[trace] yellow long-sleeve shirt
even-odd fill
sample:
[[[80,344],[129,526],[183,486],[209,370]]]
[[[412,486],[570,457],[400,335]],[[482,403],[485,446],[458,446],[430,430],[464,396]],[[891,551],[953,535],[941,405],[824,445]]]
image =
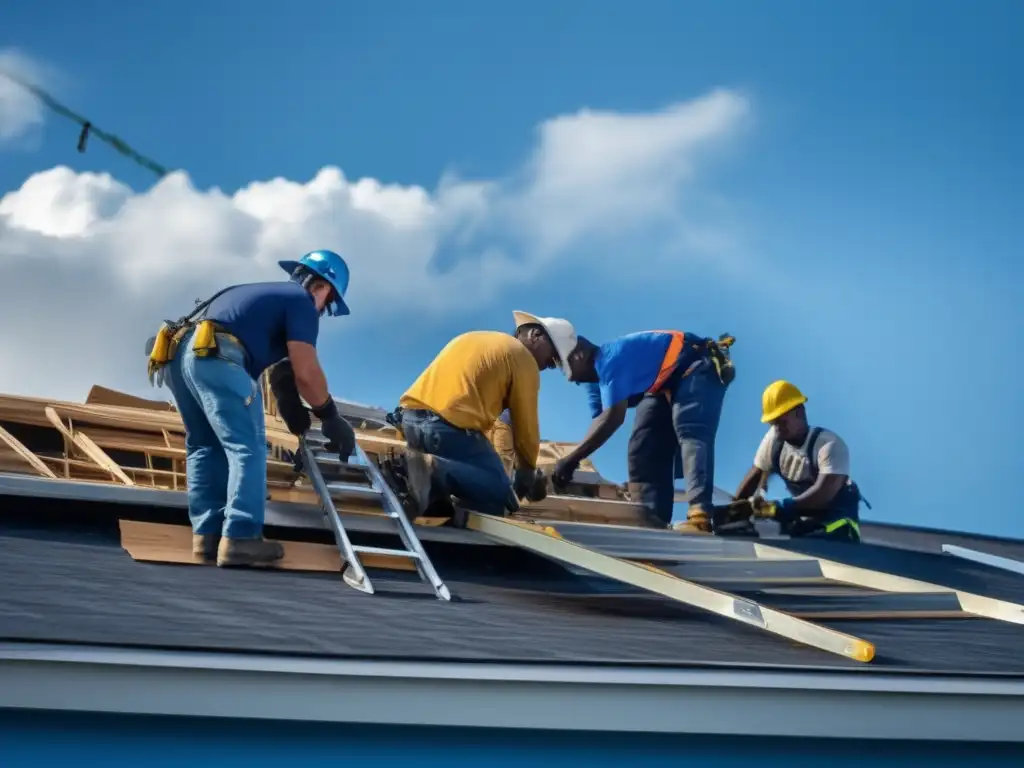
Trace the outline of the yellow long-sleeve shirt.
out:
[[[457,336],[447,344],[401,398],[399,403],[402,408],[431,410],[456,427],[488,433],[506,406],[510,412],[516,451],[531,468],[536,466],[540,442],[538,414],[539,370],[535,359],[526,347],[514,337],[505,333],[489,331],[474,331]]]

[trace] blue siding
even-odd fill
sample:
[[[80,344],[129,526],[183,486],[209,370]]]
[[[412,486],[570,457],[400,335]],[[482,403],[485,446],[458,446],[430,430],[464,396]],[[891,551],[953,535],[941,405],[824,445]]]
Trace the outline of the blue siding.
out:
[[[595,734],[369,726],[358,727],[284,722],[259,722],[125,716],[103,716],[0,710],[0,766],[7,768],[48,765],[85,765],[94,760],[103,768],[199,765],[232,766],[349,766],[353,768],[432,763],[450,768],[524,768],[537,765],[555,765],[559,768],[645,765],[816,768],[852,768],[926,764],[931,768],[945,766],[1024,765],[1024,748],[1018,745],[942,744],[773,739]]]

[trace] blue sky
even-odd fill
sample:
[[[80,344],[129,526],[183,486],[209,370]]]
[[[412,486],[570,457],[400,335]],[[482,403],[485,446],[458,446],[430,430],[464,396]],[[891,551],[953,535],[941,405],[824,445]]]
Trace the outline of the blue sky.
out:
[[[664,262],[635,276],[653,248],[666,248],[656,230],[586,244],[604,259],[601,270],[578,258],[553,261],[528,280],[511,281],[486,304],[461,311],[457,294],[440,299],[453,307],[415,322],[398,314],[332,337],[323,354],[336,396],[390,407],[448,337],[473,328],[510,328],[512,308],[563,316],[596,342],[636,330],[670,327],[711,335],[733,333],[738,377],[728,395],[718,440],[716,484],[731,491],[748,468],[761,435],[760,392],[774,378],[788,378],[806,390],[811,420],[840,432],[851,447],[854,475],[873,506],[865,518],[1024,537],[1024,519],[1000,482],[1024,471],[1017,444],[1024,413],[1013,369],[1024,323],[1012,296],[1020,295],[1024,210],[1024,103],[1019,86],[1024,57],[1012,36],[1024,23],[1024,6],[1013,2],[896,2],[868,4],[797,2],[471,3],[209,2],[194,6],[155,0],[146,4],[23,3],[5,11],[0,48],[13,47],[51,69],[53,88],[69,105],[164,164],[187,170],[197,187],[232,191],[258,179],[309,180],[323,165],[338,165],[347,176],[434,189],[445,173],[486,180],[514,174],[536,146],[538,124],[586,108],[626,113],[652,112],[724,87],[743,94],[751,108],[741,131],[700,166],[700,197],[740,245],[717,261]],[[0,153],[0,193],[18,188],[31,174],[62,163],[78,170],[108,171],[140,192],[154,179],[97,142],[80,156],[73,125],[51,118],[38,137]],[[583,391],[548,373],[541,394],[542,431],[547,439],[578,440],[589,424]],[[594,457],[602,473],[623,481],[627,427]],[[352,282],[353,307],[358,307],[360,274]]]

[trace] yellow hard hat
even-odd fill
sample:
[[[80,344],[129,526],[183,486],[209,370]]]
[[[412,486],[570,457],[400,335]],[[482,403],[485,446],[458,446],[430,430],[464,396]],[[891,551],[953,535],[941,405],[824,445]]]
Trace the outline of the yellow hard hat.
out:
[[[794,408],[806,402],[807,398],[796,386],[787,381],[779,380],[769,385],[764,391],[762,398],[762,422],[769,423],[779,418]]]

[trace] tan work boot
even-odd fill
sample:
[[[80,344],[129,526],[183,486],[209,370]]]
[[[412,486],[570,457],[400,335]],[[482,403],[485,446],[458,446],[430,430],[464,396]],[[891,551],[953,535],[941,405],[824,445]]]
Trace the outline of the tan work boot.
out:
[[[672,528],[675,532],[686,534],[708,534],[712,533],[711,517],[701,505],[694,505],[689,507],[686,521],[674,524]]]
[[[430,505],[434,467],[434,456],[414,450],[407,450],[405,456],[406,461],[407,487],[415,508],[414,512],[415,516],[422,515]]]
[[[193,534],[192,547],[193,556],[205,560],[212,560],[216,558],[221,535],[218,531],[217,533],[201,534]]]
[[[270,565],[282,559],[284,555],[284,548],[280,543],[263,539],[233,539],[224,536],[220,541],[217,553],[217,563],[218,567],[255,566]]]

